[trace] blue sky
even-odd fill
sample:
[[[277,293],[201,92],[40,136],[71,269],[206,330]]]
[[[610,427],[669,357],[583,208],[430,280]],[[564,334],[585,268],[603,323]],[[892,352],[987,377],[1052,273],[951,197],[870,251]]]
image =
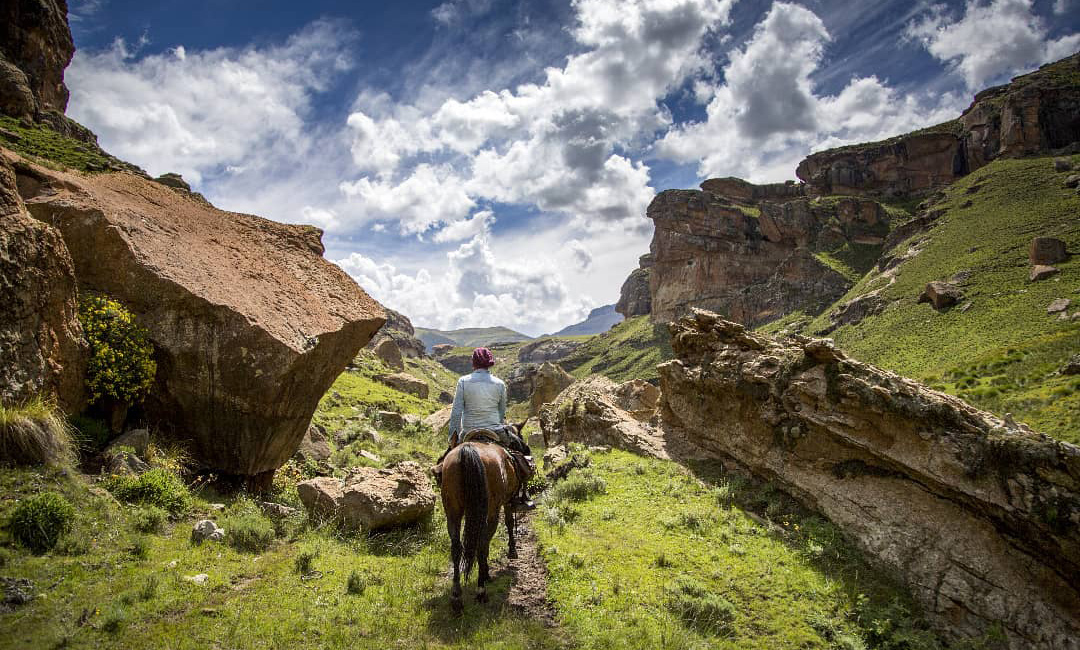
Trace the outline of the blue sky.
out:
[[[1080,50],[1080,0],[988,0],[971,2],[692,0],[458,0],[397,2],[188,0],[151,3],[115,0],[69,0],[69,12],[77,53],[65,76],[72,93],[68,113],[97,132],[104,148],[157,174],[177,171],[221,208],[324,227],[327,255],[378,299],[427,327],[506,325],[535,336],[581,320],[591,308],[617,300],[620,284],[648,247],[652,229],[643,212],[654,194],[669,187],[695,187],[703,178],[734,175],[760,182],[792,179],[795,166],[809,151],[892,135],[956,117],[978,90]]]

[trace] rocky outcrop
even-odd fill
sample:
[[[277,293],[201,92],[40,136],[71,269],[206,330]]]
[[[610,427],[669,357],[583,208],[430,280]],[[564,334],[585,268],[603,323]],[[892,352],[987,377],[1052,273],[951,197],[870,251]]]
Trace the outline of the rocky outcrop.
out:
[[[1042,265],[1052,265],[1066,260],[1068,256],[1065,242],[1060,239],[1052,237],[1034,237],[1029,246],[1029,261],[1033,266]]]
[[[843,246],[880,246],[888,229],[888,215],[879,203],[868,199],[848,198],[823,200],[797,199],[782,204],[760,203],[760,217],[722,196],[705,191],[668,190],[655,197],[646,214],[654,221],[655,231],[651,246],[654,263],[650,270],[651,313],[654,321],[669,321],[695,307],[715,310],[747,325],[759,325],[797,310],[818,313],[842,296],[853,283],[818,256],[818,252],[834,250]]]
[[[295,455],[296,458],[302,462],[309,461],[316,463],[324,462],[329,460],[331,455],[331,449],[328,441],[323,431],[315,426],[310,426],[304,436]]]
[[[639,268],[632,271],[623,284],[620,290],[620,297],[614,309],[625,318],[649,314],[651,310],[650,277],[653,260],[652,254],[642,255],[639,261]]]
[[[379,344],[374,347],[374,354],[388,367],[399,371],[403,371],[405,367],[403,357],[400,349],[393,339],[385,338]]]
[[[657,387],[641,379],[633,379],[616,386],[612,393],[616,405],[627,412],[640,421],[650,421],[656,415],[659,403],[660,391]]]
[[[321,232],[315,227],[280,224],[253,216],[221,211],[148,179],[125,173],[86,175],[56,172],[26,163],[18,169],[19,186],[31,215],[59,230],[70,252],[80,289],[109,294],[124,304],[151,334],[158,374],[144,406],[149,419],[189,439],[196,461],[221,473],[248,477],[252,487],[264,487],[275,469],[295,453],[321,396],[384,321],[382,308],[340,269],[322,258]]]
[[[1010,648],[1077,648],[1080,626],[1080,449],[974,408],[960,400],[847,357],[825,340],[795,339],[782,343],[757,335],[715,314],[699,311],[672,325],[672,344],[678,359],[660,365],[662,418],[667,438],[678,435],[712,456],[725,459],[774,483],[831,519],[872,556],[904,578],[930,617],[945,631],[959,637],[979,634],[1000,625]]]
[[[0,304],[3,308],[0,312],[0,402],[8,404],[21,402],[39,394],[52,395],[66,412],[77,412],[84,402],[85,343],[77,316],[77,289],[72,260],[58,230],[36,220],[28,213],[18,192],[15,172],[9,160],[0,153]]]
[[[574,382],[574,378],[560,367],[549,362],[545,362],[537,369],[533,383],[533,390],[529,398],[530,402],[529,417],[536,416],[544,405],[552,401],[567,387]]]
[[[328,477],[321,477],[300,483],[297,488],[301,501],[310,514],[338,521],[350,528],[368,530],[397,526],[414,522],[431,514],[435,505],[435,494],[422,467],[416,462],[406,461],[389,468],[380,469],[365,467],[354,468],[344,480]]]
[[[806,185],[792,181],[760,185],[754,184],[739,178],[732,177],[708,179],[701,184],[701,188],[705,191],[725,197],[745,205],[755,205],[763,201],[782,202],[796,198],[806,196]]]
[[[521,347],[516,358],[519,363],[543,363],[549,361],[556,361],[565,357],[581,347],[583,342],[556,338],[542,338]]]
[[[984,90],[976,95],[972,104],[957,120],[880,142],[843,147],[812,154],[799,164],[796,175],[807,184],[810,193],[820,195],[843,194],[882,197],[905,197],[925,194],[1000,157],[1012,157],[1057,150],[1080,142],[1080,86],[1075,82],[1080,70],[1080,53],[1042,67],[1038,71],[1015,78],[1010,84]]]
[[[72,58],[75,49],[67,23],[67,5],[65,0],[9,0],[0,7],[0,112],[17,117],[33,117],[38,113],[51,110],[63,113],[66,109],[69,93],[63,81],[64,70]]]
[[[429,392],[429,387],[427,383],[407,373],[402,372],[388,375],[379,376],[378,380],[384,384],[396,390],[413,395],[421,399],[427,399]]]
[[[415,330],[410,320],[402,314],[391,309],[385,309],[387,316],[386,322],[376,335],[366,346],[373,350],[388,340],[393,341],[402,356],[408,358],[421,358],[425,356],[425,346],[415,335]]]
[[[944,311],[960,302],[965,297],[960,288],[953,284],[939,281],[935,281],[927,284],[918,298],[917,303],[930,303],[936,311]]]

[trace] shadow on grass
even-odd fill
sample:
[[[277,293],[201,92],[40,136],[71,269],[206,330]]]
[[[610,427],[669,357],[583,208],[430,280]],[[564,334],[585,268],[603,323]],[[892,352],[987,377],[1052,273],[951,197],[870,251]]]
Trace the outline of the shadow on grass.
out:
[[[438,595],[428,598],[424,604],[432,613],[428,623],[429,632],[445,643],[451,644],[466,642],[478,633],[501,621],[508,619],[521,619],[507,604],[509,589],[516,576],[515,568],[508,565],[492,573],[491,580],[486,587],[488,602],[479,604],[475,599],[477,570],[473,570],[468,581],[462,583],[464,610],[460,617],[453,616],[450,605],[450,596],[452,585],[452,576],[448,572],[445,589]]]

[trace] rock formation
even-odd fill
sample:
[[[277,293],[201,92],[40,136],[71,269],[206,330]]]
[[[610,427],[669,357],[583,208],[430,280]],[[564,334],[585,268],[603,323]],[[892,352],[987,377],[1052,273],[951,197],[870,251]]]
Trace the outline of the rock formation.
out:
[[[545,362],[536,369],[532,392],[529,398],[530,404],[528,415],[532,417],[539,413],[544,404],[551,402],[560,393],[574,381],[573,377],[559,366],[549,362]]]
[[[7,158],[0,153],[0,305],[4,306],[0,314],[0,401],[8,404],[21,402],[41,393],[54,397],[66,412],[79,411],[84,398],[85,343],[77,316],[77,294],[76,281],[71,258],[58,231],[30,216],[18,192],[15,171]]]
[[[626,318],[649,314],[651,310],[650,277],[653,264],[653,254],[647,254],[640,257],[639,262],[639,268],[632,271],[623,284],[620,290],[620,297],[615,306],[615,310]]]
[[[1074,81],[1080,70],[1080,53],[1043,67],[1039,70],[1016,78],[1009,84],[984,90],[976,95],[973,102],[957,120],[880,142],[843,147],[813,154],[799,164],[795,175],[808,184],[809,193],[820,195],[843,194],[883,197],[902,197],[925,194],[1000,157],[1012,157],[1059,149],[1080,141],[1080,89]]]
[[[958,399],[846,357],[826,340],[799,339],[785,344],[749,332],[715,314],[698,311],[672,325],[672,344],[678,359],[660,365],[662,421],[667,437],[677,434],[707,454],[730,461],[779,486],[830,518],[869,553],[904,578],[925,610],[944,629],[958,636],[981,634],[1000,624],[1011,648],[1076,648],[1080,629],[1080,449],[976,409]]]
[[[521,347],[516,358],[519,363],[542,363],[548,361],[556,361],[567,356],[576,350],[583,344],[579,341],[553,338],[542,338]]]
[[[370,349],[374,349],[388,339],[393,341],[402,356],[409,358],[420,358],[425,356],[425,346],[415,335],[415,330],[410,320],[402,314],[391,309],[385,309],[387,316],[386,322],[376,335],[366,346]]]
[[[33,117],[40,112],[52,110],[64,113],[69,94],[63,82],[63,74],[74,53],[74,45],[67,23],[67,5],[65,0],[9,0],[0,11],[0,112],[17,117]]]
[[[374,347],[375,355],[388,367],[395,370],[403,371],[405,367],[403,357],[400,349],[395,341],[389,338],[385,338]]]
[[[368,530],[407,524],[433,513],[436,498],[430,482],[421,466],[414,461],[406,461],[389,468],[380,469],[364,467],[355,468],[344,480],[330,477],[321,477],[300,483],[296,486],[301,500],[310,514],[338,521],[351,528]]]
[[[646,214],[654,221],[655,231],[651,247],[650,289],[652,318],[657,321],[672,320],[693,307],[714,309],[748,325],[759,325],[799,309],[816,314],[843,295],[852,282],[818,255],[845,247],[880,246],[888,229],[888,215],[878,203],[869,199],[845,198],[824,200],[796,199],[783,203],[760,203],[756,207],[760,215],[728,198],[708,191],[670,190],[660,193],[650,205]]]
[[[378,376],[379,381],[394,389],[409,394],[425,400],[429,394],[429,387],[427,383],[407,373],[401,372],[388,375]]]
[[[225,212],[145,178],[125,173],[89,175],[57,172],[22,162],[17,169],[18,186],[33,217],[58,229],[70,252],[80,290],[109,294],[124,304],[150,332],[158,368],[156,380],[145,405],[148,418],[192,440],[192,453],[204,466],[226,474],[246,476],[254,488],[265,485],[275,470],[296,451],[322,394],[384,321],[382,308],[340,269],[322,258],[321,232],[314,227],[279,224],[250,215]]]

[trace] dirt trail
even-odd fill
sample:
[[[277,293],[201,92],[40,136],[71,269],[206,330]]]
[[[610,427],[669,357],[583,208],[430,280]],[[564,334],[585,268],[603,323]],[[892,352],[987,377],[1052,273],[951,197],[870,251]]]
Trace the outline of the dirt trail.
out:
[[[516,538],[518,559],[510,560],[504,557],[493,563],[493,578],[510,575],[510,585],[507,595],[507,604],[515,610],[528,617],[541,622],[546,627],[553,628],[558,626],[555,608],[547,596],[548,574],[544,561],[540,556],[536,537],[531,526],[532,513],[517,516]]]

